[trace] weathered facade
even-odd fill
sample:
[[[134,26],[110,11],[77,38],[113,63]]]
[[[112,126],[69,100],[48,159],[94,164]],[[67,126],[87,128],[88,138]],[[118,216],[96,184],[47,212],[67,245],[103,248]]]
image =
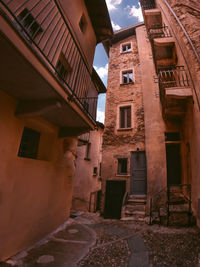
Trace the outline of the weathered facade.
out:
[[[92,1],[87,0],[63,1],[37,1],[27,0],[7,1],[1,0],[0,5],[0,56],[1,60],[0,69],[0,112],[1,126],[0,137],[1,143],[0,170],[0,210],[1,214],[0,227],[0,260],[3,260],[36,242],[65,221],[69,216],[72,198],[73,180],[75,169],[75,159],[77,144],[77,136],[96,127],[96,108],[98,95],[102,90],[100,79],[92,66],[96,43],[106,39],[113,34],[105,1],[98,1],[98,8],[93,8]],[[105,19],[101,25],[97,19],[96,12],[100,13]]]
[[[75,171],[73,191],[72,206],[72,210],[85,211],[93,212],[97,211],[100,207],[101,187],[101,171],[102,149],[102,137],[104,126],[102,123],[97,122],[97,129],[84,134],[78,137],[78,145],[76,155],[76,159],[75,163],[76,167]]]
[[[109,55],[109,70],[105,128],[103,146],[103,156],[102,173],[104,189],[104,213],[106,214],[110,199],[115,198],[115,191],[118,187],[112,181],[117,180],[126,180],[125,189],[117,191],[121,196],[120,206],[126,191],[135,198],[146,195],[146,203],[144,211],[152,220],[154,215],[160,218],[164,216],[169,224],[174,212],[179,211],[185,212],[190,224],[192,213],[196,218],[199,225],[198,213],[199,207],[199,165],[197,159],[199,155],[199,140],[198,129],[200,124],[199,111],[199,81],[200,77],[199,68],[200,67],[198,38],[199,34],[199,14],[197,1],[169,1],[165,0],[149,1],[143,0],[141,4],[144,17],[144,25],[140,24],[116,32],[110,43],[106,42],[105,47]],[[118,175],[122,164],[126,165],[123,169],[126,176]],[[142,153],[146,155],[146,159],[140,160]],[[132,202],[141,202],[141,199],[136,201],[132,198]],[[125,109],[119,108],[124,105]],[[139,58],[137,62],[133,59]],[[144,182],[146,178],[146,188]]]

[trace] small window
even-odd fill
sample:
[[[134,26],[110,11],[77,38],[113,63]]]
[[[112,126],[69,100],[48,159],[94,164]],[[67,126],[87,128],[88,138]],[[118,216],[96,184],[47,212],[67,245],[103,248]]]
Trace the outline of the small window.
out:
[[[99,177],[101,177],[101,161],[99,164]]]
[[[128,106],[124,107],[120,107],[120,128],[130,128],[131,126],[131,106]]]
[[[120,158],[122,159],[118,159],[118,174],[127,174],[127,158]]]
[[[30,11],[26,8],[18,15],[18,18],[21,23],[30,35],[33,38],[37,37],[35,36],[37,35],[43,31],[41,27],[34,17],[32,15]]]
[[[83,159],[87,160],[90,160],[90,153],[91,143],[87,143],[86,148],[85,158]]]
[[[128,44],[122,44],[121,51],[123,53],[130,52],[132,50],[131,47],[131,43],[126,43]]]
[[[93,172],[93,176],[96,176],[97,174],[97,167],[94,167]]]
[[[122,74],[122,83],[125,84],[129,83],[133,83],[134,79],[133,81],[133,71],[131,70],[127,71],[123,71]]]
[[[80,29],[82,32],[83,34],[85,32],[87,24],[86,19],[84,14],[83,13],[80,19],[79,24]]]
[[[37,157],[39,144],[40,138],[40,133],[36,131],[29,128],[25,127],[23,132],[21,141],[18,154],[19,157],[31,158],[36,159]]]
[[[67,76],[67,74],[71,72],[72,70],[63,53],[61,51],[61,53],[58,60],[56,67],[57,73],[59,78],[63,80],[65,80]]]

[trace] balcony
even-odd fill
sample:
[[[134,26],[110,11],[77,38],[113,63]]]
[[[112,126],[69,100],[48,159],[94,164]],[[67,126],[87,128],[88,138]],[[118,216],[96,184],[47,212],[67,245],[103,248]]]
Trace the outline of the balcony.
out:
[[[96,123],[96,118],[97,96],[100,91],[105,91],[105,87],[101,84],[94,70],[88,65],[74,36],[70,27],[65,18],[57,0],[41,1],[35,1],[31,0],[17,1],[12,0],[8,1],[4,0],[0,0],[1,21],[0,28],[2,32],[0,40],[1,50],[0,54],[2,63],[0,69],[1,89],[19,101],[16,112],[16,116],[41,116],[57,126],[62,130],[64,128],[65,132],[69,129],[74,129],[73,133],[80,134],[79,128],[84,131]],[[46,71],[51,77],[45,79],[41,70],[44,66]],[[21,39],[25,48],[20,52],[20,44],[18,48],[16,43],[21,43]],[[29,53],[31,53],[32,59],[30,59]],[[58,86],[60,90],[55,90]]]
[[[159,79],[160,97],[162,105],[163,111],[163,117],[167,119],[170,118],[182,118],[185,114],[187,110],[187,104],[192,98],[192,90],[190,86],[188,76],[183,66],[175,66],[177,67],[173,67],[166,69],[160,69],[158,77]]]
[[[160,27],[152,28],[148,29],[148,36],[151,41],[155,39],[156,38],[165,38],[172,37],[171,33],[168,27],[167,26],[164,26]]]
[[[155,7],[155,1],[153,0],[140,0],[140,3],[143,10],[145,10],[154,9]]]

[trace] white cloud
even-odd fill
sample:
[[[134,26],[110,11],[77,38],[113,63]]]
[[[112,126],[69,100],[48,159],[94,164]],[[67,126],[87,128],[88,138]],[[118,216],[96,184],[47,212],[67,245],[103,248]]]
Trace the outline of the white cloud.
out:
[[[105,116],[105,112],[97,109],[97,121],[104,123]]]
[[[122,0],[106,0],[107,5],[109,12],[111,10],[115,10],[117,5],[121,4]]]
[[[108,72],[108,64],[107,64],[103,67],[99,67],[99,68],[95,66],[94,67],[98,74],[102,79],[107,76]]]
[[[137,8],[134,4],[132,7],[128,6],[127,7],[129,10],[129,15],[137,18],[139,22],[141,22],[145,19],[143,19],[142,10],[139,2],[139,8]]]
[[[120,30],[122,28],[117,24],[116,24],[112,21],[111,20],[112,26],[114,31]]]

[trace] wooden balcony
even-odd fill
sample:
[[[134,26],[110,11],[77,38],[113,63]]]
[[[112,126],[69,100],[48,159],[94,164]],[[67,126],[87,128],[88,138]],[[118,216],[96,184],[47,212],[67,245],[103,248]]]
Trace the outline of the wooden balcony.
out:
[[[183,66],[175,66],[177,67],[173,67],[166,69],[160,69],[158,77],[159,77],[160,98],[161,100],[163,112],[163,116],[165,119],[176,118],[182,118],[185,114],[187,110],[187,105],[190,100],[192,100],[192,89],[191,89],[189,81],[188,76]]]
[[[16,1],[12,0],[8,1],[4,0],[0,0],[0,44],[1,48],[0,55],[2,63],[0,69],[1,90],[18,100],[16,112],[16,116],[41,116],[60,128],[60,136],[78,134],[94,127],[96,123],[96,115],[97,99],[98,93],[107,91],[93,68],[88,65],[83,55],[70,26],[66,20],[57,0],[34,1],[30,0]]]

